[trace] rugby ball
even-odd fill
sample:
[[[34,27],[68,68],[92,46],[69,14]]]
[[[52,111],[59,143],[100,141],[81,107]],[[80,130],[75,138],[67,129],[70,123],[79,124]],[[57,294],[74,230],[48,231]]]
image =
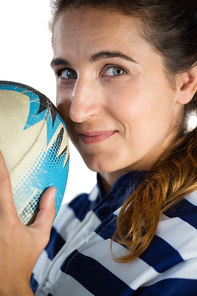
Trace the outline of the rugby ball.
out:
[[[4,81],[0,81],[0,149],[3,155],[10,175],[14,201],[19,217],[23,224],[28,225],[34,221],[39,208],[39,201],[44,191],[49,187],[54,186],[57,188],[56,202],[56,211],[58,212],[62,202],[66,186],[69,166],[69,149],[67,131],[64,123],[56,108],[48,98],[36,90],[28,86],[14,82]]]

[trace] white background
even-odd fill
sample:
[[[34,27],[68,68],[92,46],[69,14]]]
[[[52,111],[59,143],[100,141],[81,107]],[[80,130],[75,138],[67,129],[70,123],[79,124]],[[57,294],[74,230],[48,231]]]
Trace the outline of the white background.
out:
[[[50,67],[50,62],[53,56],[51,44],[51,34],[48,28],[48,22],[50,19],[50,0],[35,0],[31,1],[27,0],[0,0],[0,34],[1,38],[0,45],[0,80],[5,80],[19,82],[30,86],[45,94],[55,105],[56,90],[55,81],[55,77]],[[85,165],[79,154],[70,143],[70,152],[71,150],[69,175],[64,200],[65,203],[77,194],[83,192],[89,192],[94,185],[96,178],[95,173],[91,172]]]

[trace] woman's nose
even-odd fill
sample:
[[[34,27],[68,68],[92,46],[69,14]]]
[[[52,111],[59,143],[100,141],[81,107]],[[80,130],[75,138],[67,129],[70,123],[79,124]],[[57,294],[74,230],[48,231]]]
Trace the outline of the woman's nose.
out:
[[[70,115],[70,118],[73,122],[80,123],[98,116],[101,110],[101,106],[99,98],[99,91],[97,86],[96,88],[96,82],[90,81],[86,79],[82,79],[78,78],[73,89],[71,100],[69,115]]]

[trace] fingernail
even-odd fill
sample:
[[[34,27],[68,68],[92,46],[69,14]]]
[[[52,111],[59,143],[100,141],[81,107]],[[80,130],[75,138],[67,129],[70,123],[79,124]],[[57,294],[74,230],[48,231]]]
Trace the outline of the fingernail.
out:
[[[55,201],[57,189],[55,188],[57,187],[51,187],[51,196]]]

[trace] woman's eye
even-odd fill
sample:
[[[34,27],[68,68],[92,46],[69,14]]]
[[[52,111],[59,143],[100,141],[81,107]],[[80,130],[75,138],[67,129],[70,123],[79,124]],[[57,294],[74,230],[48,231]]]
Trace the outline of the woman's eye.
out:
[[[61,76],[62,78],[71,79],[77,79],[77,74],[74,70],[70,69],[65,69],[61,71]]]
[[[123,68],[116,66],[115,67],[111,67],[107,69],[104,75],[105,76],[119,76],[125,74],[126,72]]]

